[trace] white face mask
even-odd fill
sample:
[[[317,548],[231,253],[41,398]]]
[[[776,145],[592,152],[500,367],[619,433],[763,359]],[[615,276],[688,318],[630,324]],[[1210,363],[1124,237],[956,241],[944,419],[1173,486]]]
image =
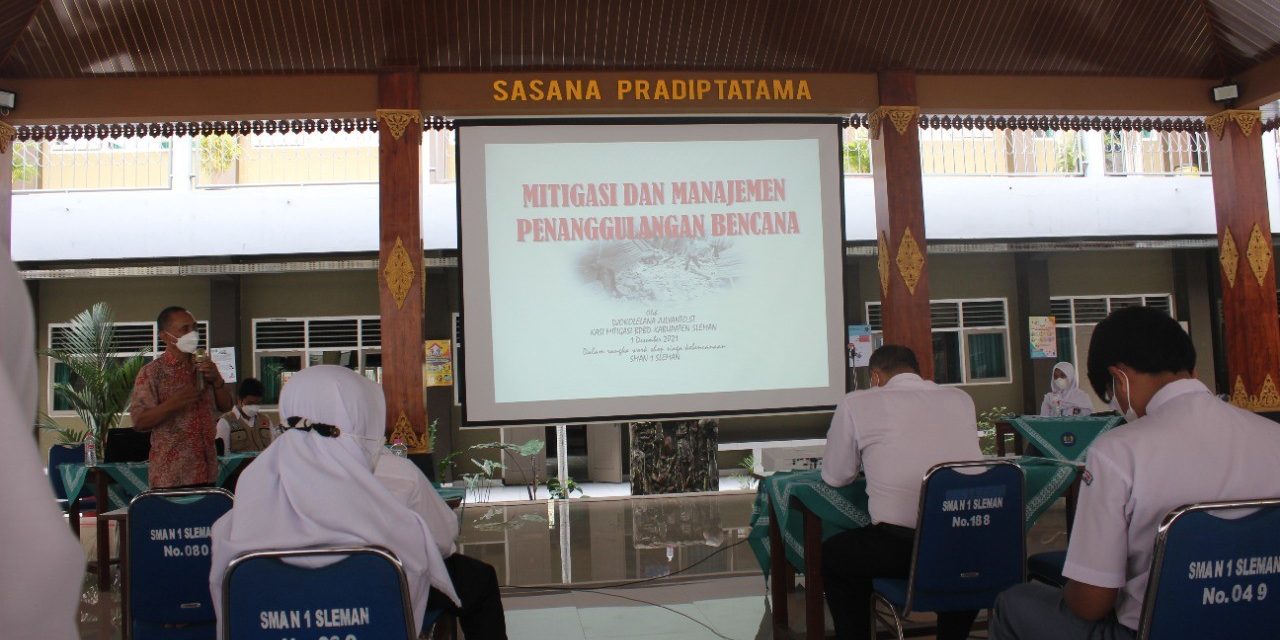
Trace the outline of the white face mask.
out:
[[[1064,391],[1068,389],[1069,385],[1069,381],[1064,378],[1056,378],[1053,382],[1055,388],[1060,391]]]
[[[193,330],[180,337],[176,337],[175,345],[182,353],[193,354],[197,349],[199,344],[200,336],[198,331]],[[173,334],[168,334],[173,338]]]
[[[1118,399],[1116,381],[1113,377],[1111,400],[1109,404],[1110,408],[1119,413],[1123,413],[1125,418],[1126,422],[1138,421],[1139,417],[1133,407],[1129,387],[1129,381],[1126,374],[1120,370],[1119,375],[1124,376],[1126,384],[1126,402],[1129,408],[1123,411]]]
[[[251,418],[255,417],[259,414],[260,409],[259,405],[243,405],[241,408],[242,412],[247,416]]]

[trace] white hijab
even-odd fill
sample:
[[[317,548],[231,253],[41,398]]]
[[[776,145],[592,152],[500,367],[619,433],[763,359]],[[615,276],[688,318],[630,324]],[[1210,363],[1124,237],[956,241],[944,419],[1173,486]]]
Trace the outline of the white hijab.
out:
[[[210,588],[216,611],[221,612],[222,579],[229,562],[239,555],[253,551],[341,545],[378,545],[391,550],[404,566],[413,605],[415,624],[421,624],[431,586],[459,602],[439,551],[421,517],[395,498],[374,476],[372,470],[382,449],[386,403],[380,386],[341,366],[311,366],[294,375],[282,391],[280,407],[282,422],[295,417],[340,428],[341,436],[328,438],[315,430],[289,429],[247,467],[238,481],[234,508],[213,525]]]
[[[0,570],[0,627],[6,640],[70,640],[78,637],[76,617],[85,565],[84,550],[72,534],[57,505],[31,432],[36,412],[37,386],[33,311],[25,287],[7,256],[0,255],[0,354],[0,488]]]
[[[1055,365],[1054,372],[1060,371],[1066,376],[1067,384],[1066,388],[1060,391],[1054,385],[1051,373],[1051,391],[1045,395],[1042,406],[1041,415],[1046,416],[1054,416],[1059,415],[1059,411],[1065,415],[1077,415],[1074,410],[1079,410],[1078,415],[1091,415],[1093,408],[1092,401],[1086,393],[1080,389],[1075,367],[1070,362],[1060,362]]]

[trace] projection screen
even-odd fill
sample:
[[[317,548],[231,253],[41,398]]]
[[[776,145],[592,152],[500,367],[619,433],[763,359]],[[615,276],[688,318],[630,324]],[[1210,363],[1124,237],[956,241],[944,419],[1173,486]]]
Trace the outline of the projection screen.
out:
[[[610,422],[633,419],[829,410],[845,393],[842,261],[843,238],[841,129],[835,118],[779,120],[590,120],[458,121],[459,248],[462,273],[462,404],[466,426]]]

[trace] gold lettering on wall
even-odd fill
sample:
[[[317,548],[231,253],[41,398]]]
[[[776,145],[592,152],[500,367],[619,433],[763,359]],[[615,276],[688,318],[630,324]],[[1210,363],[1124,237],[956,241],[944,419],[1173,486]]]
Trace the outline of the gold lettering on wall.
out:
[[[807,79],[783,78],[636,78],[620,78],[611,82],[609,97],[619,102],[690,102],[694,101],[793,102],[813,100],[812,89]],[[491,81],[491,99],[495,102],[600,102],[606,100],[600,80],[589,78],[550,79],[534,78],[530,79],[501,78]]]

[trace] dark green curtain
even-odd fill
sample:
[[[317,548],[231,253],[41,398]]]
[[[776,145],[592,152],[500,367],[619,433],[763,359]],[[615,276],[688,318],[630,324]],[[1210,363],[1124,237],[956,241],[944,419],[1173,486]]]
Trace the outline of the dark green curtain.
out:
[[[1007,377],[1007,372],[1004,335],[999,333],[968,334],[968,346],[969,372],[970,380],[999,379]]]

